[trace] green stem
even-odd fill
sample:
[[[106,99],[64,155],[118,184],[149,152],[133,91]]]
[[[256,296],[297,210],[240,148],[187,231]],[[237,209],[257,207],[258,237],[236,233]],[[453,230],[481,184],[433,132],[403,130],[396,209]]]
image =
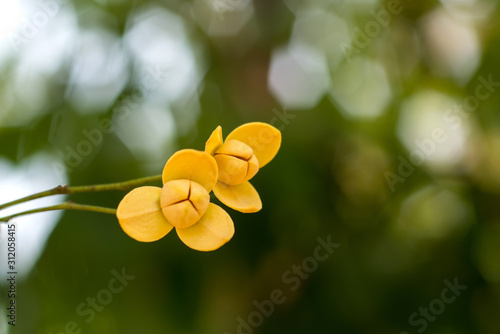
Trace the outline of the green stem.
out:
[[[0,222],[9,222],[12,218],[20,216],[49,211],[60,210],[74,210],[89,211],[103,213],[112,214],[116,214],[116,209],[97,206],[85,205],[78,204],[71,202],[66,202],[57,205],[34,209],[18,213],[0,218]]]
[[[83,186],[70,187],[66,185],[61,187],[61,185],[49,190],[40,192],[26,197],[22,198],[0,205],[0,210],[4,209],[8,207],[36,199],[54,195],[82,193],[91,192],[115,190],[119,190],[126,191],[132,187],[148,183],[154,182],[161,181],[162,177],[161,175],[154,176],[136,179],[123,182],[97,185]]]

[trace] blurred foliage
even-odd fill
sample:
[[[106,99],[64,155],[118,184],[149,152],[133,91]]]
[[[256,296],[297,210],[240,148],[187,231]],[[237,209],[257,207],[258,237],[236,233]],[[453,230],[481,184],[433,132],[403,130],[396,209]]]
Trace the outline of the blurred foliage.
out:
[[[500,199],[500,96],[497,85],[472,111],[463,110],[476,94],[480,79],[500,81],[498,7],[496,1],[403,1],[387,23],[378,15],[395,1],[348,0],[255,0],[131,1],[97,0],[58,3],[58,11],[15,51],[9,33],[1,44],[0,119],[0,156],[19,165],[36,154],[49,154],[65,171],[53,168],[56,177],[62,172],[70,185],[105,183],[158,174],[173,151],[183,148],[202,149],[212,130],[221,125],[225,136],[239,124],[251,121],[269,122],[282,130],[283,144],[275,160],[252,180],[263,200],[264,210],[253,215],[231,211],[236,230],[234,238],[218,251],[207,253],[192,251],[171,234],[154,243],[139,243],[124,234],[114,217],[85,212],[64,212],[29,277],[18,285],[18,324],[11,333],[62,333],[71,320],[85,333],[333,333],[415,333],[422,327],[408,321],[412,314],[440,297],[446,281],[457,281],[468,287],[433,320],[427,322],[426,333],[500,333],[500,217],[497,210]],[[79,305],[108,287],[114,271],[123,270],[136,277],[89,322],[76,312]],[[314,254],[319,238],[328,238],[341,246],[304,279],[300,278],[297,291],[285,277],[287,272]],[[69,149],[77,150],[86,137],[83,131],[98,130],[103,119],[112,121],[116,128],[103,136],[75,166],[68,162]],[[240,318],[247,322],[262,301],[270,299],[275,288],[283,291],[286,298],[256,328],[238,329]],[[76,202],[116,207],[123,192],[81,194],[70,198]],[[447,141],[435,145],[422,164],[410,158],[419,148],[416,141],[429,143],[436,128],[444,129]],[[29,23],[41,9],[43,1],[22,5]],[[144,89],[148,72],[162,72],[155,89]],[[122,120],[124,102],[132,100],[134,104]],[[391,187],[388,173],[400,177]],[[462,113],[450,112],[458,105]]]

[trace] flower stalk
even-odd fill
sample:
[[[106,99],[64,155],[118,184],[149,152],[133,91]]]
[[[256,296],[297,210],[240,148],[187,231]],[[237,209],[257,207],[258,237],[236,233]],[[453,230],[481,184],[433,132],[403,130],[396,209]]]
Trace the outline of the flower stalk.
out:
[[[43,212],[58,210],[72,210],[89,211],[110,214],[116,214],[116,209],[97,206],[79,204],[70,201],[56,205],[40,208],[30,210],[3,217],[0,218],[0,222],[9,222],[13,218],[26,215]]]
[[[147,177],[115,183],[95,185],[83,186],[70,187],[66,185],[62,186],[60,185],[52,189],[33,194],[4,204],[0,205],[0,210],[5,209],[5,208],[36,199],[42,198],[54,195],[70,194],[117,190],[126,191],[135,186],[154,182],[161,181],[162,177],[160,174],[155,176]]]

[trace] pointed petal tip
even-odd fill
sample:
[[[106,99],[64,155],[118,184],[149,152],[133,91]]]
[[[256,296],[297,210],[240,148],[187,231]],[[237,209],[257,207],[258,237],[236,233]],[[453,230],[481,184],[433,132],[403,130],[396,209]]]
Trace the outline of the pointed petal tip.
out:
[[[212,133],[205,145],[205,152],[211,155],[213,155],[215,152],[223,143],[222,129],[220,125],[212,132]]]

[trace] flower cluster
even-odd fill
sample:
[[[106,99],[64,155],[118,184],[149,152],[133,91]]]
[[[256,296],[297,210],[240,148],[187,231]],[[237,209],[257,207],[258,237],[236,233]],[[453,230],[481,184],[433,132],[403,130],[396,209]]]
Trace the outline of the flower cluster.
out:
[[[258,212],[263,206],[259,194],[249,182],[261,168],[271,161],[277,153],[281,144],[281,132],[269,124],[255,122],[242,125],[229,134],[224,142],[222,135],[222,130],[220,126],[214,131],[206,143],[204,152],[191,149],[183,149],[172,155],[165,165],[162,175],[163,187],[146,186],[133,189],[122,200],[118,206],[116,214],[121,227],[129,236],[139,241],[148,242],[159,240],[175,228],[178,236],[188,247],[201,251],[209,251],[217,249],[230,240],[234,234],[234,224],[228,213],[219,206],[209,202],[211,190],[222,203],[235,210],[246,213]]]

